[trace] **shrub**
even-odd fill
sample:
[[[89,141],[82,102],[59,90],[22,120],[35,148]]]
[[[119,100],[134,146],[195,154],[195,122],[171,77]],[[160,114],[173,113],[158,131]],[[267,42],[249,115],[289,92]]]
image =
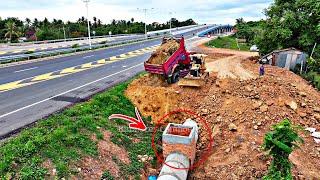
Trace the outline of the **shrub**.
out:
[[[70,47],[75,48],[79,48],[80,47],[79,44],[74,44]]]
[[[268,152],[268,153],[273,159],[268,171],[267,175],[262,178],[266,180],[281,179],[292,179],[291,170],[292,163],[289,160],[289,156],[295,147],[300,147],[296,144],[303,141],[297,133],[298,129],[302,129],[298,126],[295,126],[291,124],[290,120],[284,118],[284,120],[272,126],[272,131],[266,133],[264,138],[263,149]]]
[[[105,171],[102,176],[101,179],[106,180],[114,180],[114,178],[109,171]]]
[[[25,52],[25,54],[31,54],[35,52],[33,51],[29,51]]]

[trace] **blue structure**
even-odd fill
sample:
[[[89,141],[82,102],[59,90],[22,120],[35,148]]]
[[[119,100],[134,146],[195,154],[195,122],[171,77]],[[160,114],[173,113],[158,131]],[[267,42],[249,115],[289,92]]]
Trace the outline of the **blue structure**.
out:
[[[210,27],[207,29],[198,33],[198,36],[201,37],[206,37],[207,35],[211,35],[218,34],[226,32],[231,32],[233,30],[233,26],[229,25],[215,25],[212,27]]]

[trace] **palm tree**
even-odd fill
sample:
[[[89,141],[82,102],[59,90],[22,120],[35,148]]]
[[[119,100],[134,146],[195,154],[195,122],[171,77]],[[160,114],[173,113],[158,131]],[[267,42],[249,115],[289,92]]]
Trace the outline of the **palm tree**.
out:
[[[236,24],[241,24],[245,22],[243,18],[242,17],[237,19],[236,20]]]
[[[11,20],[9,20],[5,25],[7,33],[6,32],[5,37],[9,37],[9,41],[11,44],[12,36],[14,35],[18,35],[17,28],[15,22]]]
[[[28,18],[25,19],[25,20],[27,28],[31,27],[30,26],[31,20]]]

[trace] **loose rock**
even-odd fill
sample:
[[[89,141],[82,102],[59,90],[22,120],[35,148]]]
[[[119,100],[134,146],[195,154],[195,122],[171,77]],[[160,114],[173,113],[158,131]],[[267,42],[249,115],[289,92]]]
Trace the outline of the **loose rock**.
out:
[[[228,127],[230,131],[237,131],[237,126],[235,124],[231,123],[230,123]]]

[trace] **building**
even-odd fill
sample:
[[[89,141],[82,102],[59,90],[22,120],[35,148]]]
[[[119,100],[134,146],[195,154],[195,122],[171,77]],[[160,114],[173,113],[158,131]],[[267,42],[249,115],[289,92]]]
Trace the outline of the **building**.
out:
[[[297,49],[293,48],[289,48],[287,49],[277,50],[270,53],[264,56],[259,60],[261,63],[268,64],[275,66],[281,67],[286,69],[289,70],[301,72],[305,70],[306,68],[306,66],[307,54]]]

